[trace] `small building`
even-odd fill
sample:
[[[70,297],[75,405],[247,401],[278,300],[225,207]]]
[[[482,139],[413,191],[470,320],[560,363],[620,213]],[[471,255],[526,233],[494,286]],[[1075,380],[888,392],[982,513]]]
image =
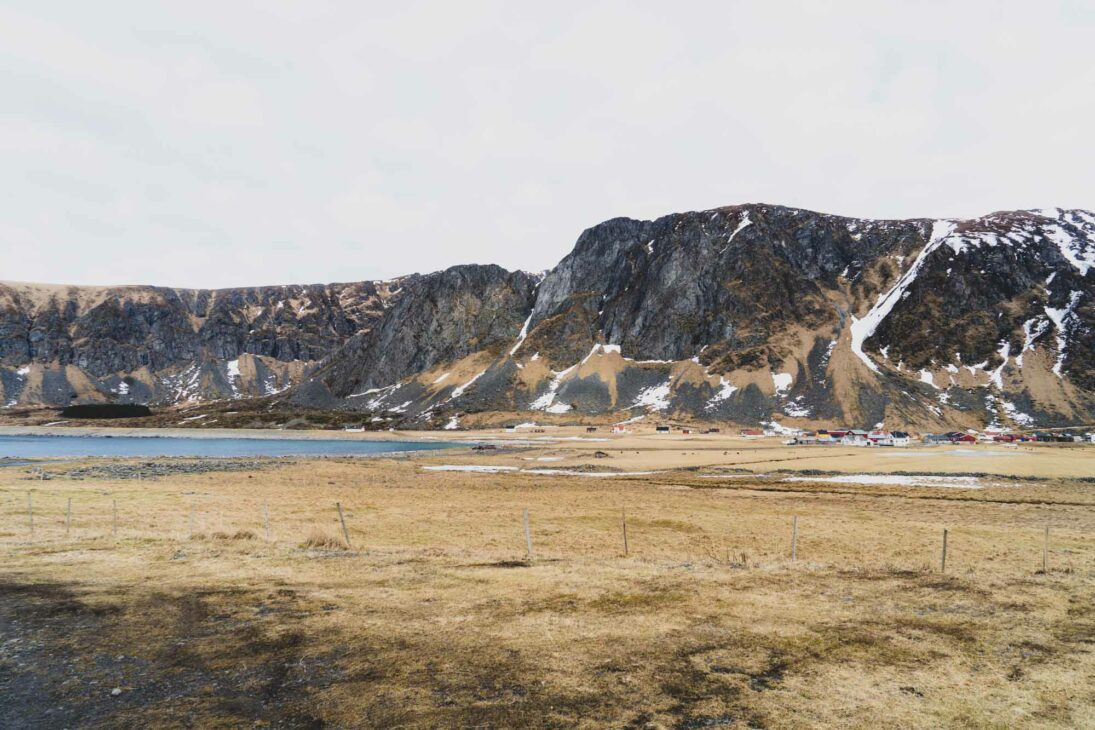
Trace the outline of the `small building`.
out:
[[[966,433],[968,434],[959,434],[957,437],[952,439],[952,443],[961,444],[975,444],[978,440],[976,436]]]
[[[841,440],[841,444],[848,446],[867,446],[869,443],[867,436],[869,434],[865,431],[857,429],[851,429],[844,434]]]
[[[891,444],[895,447],[908,447],[910,442],[910,436],[907,432],[899,431],[894,431],[891,435]]]
[[[740,436],[747,439],[754,439],[761,438],[765,436],[765,431],[758,429],[753,429],[742,429],[740,432]]]
[[[617,434],[623,434],[630,432],[626,428],[624,424],[616,424],[612,426],[612,433]]]
[[[867,438],[871,445],[876,446],[891,446],[893,445],[891,432],[879,430],[874,430],[867,434]]]
[[[667,425],[656,425],[655,430],[659,434],[663,433],[667,434],[670,433],[670,427]]]

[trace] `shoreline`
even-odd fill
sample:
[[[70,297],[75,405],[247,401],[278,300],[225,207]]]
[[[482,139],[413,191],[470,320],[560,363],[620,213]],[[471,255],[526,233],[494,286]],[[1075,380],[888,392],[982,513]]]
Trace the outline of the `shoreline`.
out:
[[[378,441],[425,442],[466,440],[468,432],[460,432],[465,439],[438,437],[434,431],[392,431],[350,432],[338,430],[283,430],[226,428],[222,429],[201,429],[145,427],[89,426],[15,426],[5,425],[0,427],[0,436],[103,437],[222,439],[287,440]]]

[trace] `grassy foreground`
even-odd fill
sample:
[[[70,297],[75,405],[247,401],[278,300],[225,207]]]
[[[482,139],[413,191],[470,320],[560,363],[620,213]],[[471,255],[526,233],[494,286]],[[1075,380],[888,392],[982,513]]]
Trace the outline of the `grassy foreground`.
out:
[[[152,480],[29,480],[20,468],[0,470],[0,714],[6,727],[681,727],[1094,727],[1095,718],[1095,486],[1064,480],[977,490],[778,485],[742,477],[715,481],[686,470],[622,478],[423,471],[421,464],[446,458],[435,455],[413,460],[295,460],[251,471],[168,476]],[[534,560],[527,561],[522,514],[528,508]],[[939,573],[942,528],[949,528],[947,573]],[[1044,528],[1051,525],[1047,573],[1042,572]],[[791,561],[792,517],[798,517],[797,560]],[[346,546],[335,503],[342,505],[351,544]],[[35,510],[33,540],[28,523],[27,492]],[[624,556],[622,510],[627,514],[628,554]]]

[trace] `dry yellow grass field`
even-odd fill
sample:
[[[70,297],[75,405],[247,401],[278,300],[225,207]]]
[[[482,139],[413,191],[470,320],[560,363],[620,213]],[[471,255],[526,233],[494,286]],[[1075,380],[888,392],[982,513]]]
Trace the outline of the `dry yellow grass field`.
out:
[[[556,442],[483,454],[461,449],[403,459],[269,460],[260,469],[131,480],[65,478],[69,464],[46,467],[55,478],[38,482],[25,468],[0,469],[0,713],[16,726],[240,727],[979,727],[1095,727],[1095,485],[1079,479],[1090,450],[1042,450],[1029,457],[927,457],[851,454],[846,458],[744,442],[656,442],[636,436],[627,442]],[[989,479],[977,490],[789,482],[714,467],[765,472],[777,468],[877,471],[912,470],[1048,475],[1045,481]],[[633,477],[429,471],[444,464],[660,471]],[[946,573],[939,572],[942,529],[949,530]],[[528,561],[522,516],[527,508],[534,556]],[[345,546],[336,503],[343,508],[351,545]],[[1045,527],[1049,526],[1048,571],[1042,572]],[[35,510],[33,539],[28,524],[28,492]],[[625,557],[621,514],[626,511],[628,552]]]

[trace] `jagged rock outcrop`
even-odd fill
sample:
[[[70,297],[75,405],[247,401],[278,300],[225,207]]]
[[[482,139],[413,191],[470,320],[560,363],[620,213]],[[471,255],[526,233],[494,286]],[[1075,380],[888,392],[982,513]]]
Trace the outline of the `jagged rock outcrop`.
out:
[[[349,284],[277,286],[218,290],[192,290],[155,287],[67,287],[13,283],[0,283],[0,380],[4,403],[67,405],[72,400],[112,400],[168,403],[194,397],[211,398],[266,394],[299,382],[315,363],[380,319],[391,294],[387,283],[362,282]]]
[[[501,354],[502,345],[516,337],[533,302],[536,280],[526,272],[510,272],[494,265],[465,265],[426,275],[412,275],[402,279],[398,297],[374,327],[351,338],[316,375],[334,396],[344,398],[360,391],[390,385],[408,376],[429,370],[440,363],[456,361],[475,353]]]

